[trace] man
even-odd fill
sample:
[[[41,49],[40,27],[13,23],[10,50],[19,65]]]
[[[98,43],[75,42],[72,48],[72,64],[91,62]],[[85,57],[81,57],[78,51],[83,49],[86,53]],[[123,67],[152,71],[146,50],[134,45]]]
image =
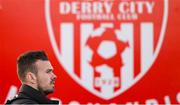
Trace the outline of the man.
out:
[[[18,76],[22,84],[18,95],[13,98],[15,99],[9,100],[8,99],[7,104],[57,104],[60,102],[53,100],[51,100],[46,97],[47,95],[54,92],[54,87],[56,78],[57,78],[55,74],[53,72],[53,68],[47,56],[44,51],[32,51],[34,52],[29,52],[22,55],[18,58],[17,63],[18,68],[17,70]]]

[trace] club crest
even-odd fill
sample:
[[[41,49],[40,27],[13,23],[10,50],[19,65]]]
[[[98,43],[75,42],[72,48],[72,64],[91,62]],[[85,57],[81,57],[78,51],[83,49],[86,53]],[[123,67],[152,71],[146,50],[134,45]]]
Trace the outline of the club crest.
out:
[[[107,100],[117,96],[121,94],[127,90],[140,80],[144,75],[148,72],[155,61],[160,51],[163,41],[166,28],[167,21],[168,15],[168,0],[162,0],[160,1],[152,0],[89,0],[45,0],[45,15],[48,32],[52,47],[57,58],[59,62],[64,68],[65,71],[80,85],[91,93],[103,99]]]

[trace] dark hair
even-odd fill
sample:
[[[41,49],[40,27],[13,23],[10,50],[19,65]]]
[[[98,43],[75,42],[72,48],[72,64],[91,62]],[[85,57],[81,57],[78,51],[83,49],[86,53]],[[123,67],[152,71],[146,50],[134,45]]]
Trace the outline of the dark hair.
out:
[[[23,82],[25,82],[25,77],[27,72],[31,72],[35,74],[37,74],[36,65],[35,67],[35,63],[37,60],[41,60],[45,61],[43,60],[48,60],[48,58],[44,51],[29,51],[31,52],[27,52],[19,56],[19,58],[17,60],[17,68],[18,66],[17,71],[19,79]]]

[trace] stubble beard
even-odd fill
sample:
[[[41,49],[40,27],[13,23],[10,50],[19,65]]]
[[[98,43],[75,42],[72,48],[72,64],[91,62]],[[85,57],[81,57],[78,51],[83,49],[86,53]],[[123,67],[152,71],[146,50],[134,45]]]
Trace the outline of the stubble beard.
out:
[[[43,88],[39,83],[38,81],[38,90],[43,94],[47,95],[54,92],[54,86],[51,88],[53,89],[43,89]],[[54,85],[54,82],[52,80],[49,84],[49,85]]]

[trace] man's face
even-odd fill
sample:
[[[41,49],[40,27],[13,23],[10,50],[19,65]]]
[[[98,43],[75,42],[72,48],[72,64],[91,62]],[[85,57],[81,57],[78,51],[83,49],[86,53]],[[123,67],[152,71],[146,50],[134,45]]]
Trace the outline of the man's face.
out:
[[[36,78],[37,76],[37,87],[38,89],[46,94],[48,94],[54,92],[54,87],[56,78],[57,78],[53,71],[53,68],[50,62],[48,61],[46,61],[38,60],[35,64],[38,71],[37,74]]]

